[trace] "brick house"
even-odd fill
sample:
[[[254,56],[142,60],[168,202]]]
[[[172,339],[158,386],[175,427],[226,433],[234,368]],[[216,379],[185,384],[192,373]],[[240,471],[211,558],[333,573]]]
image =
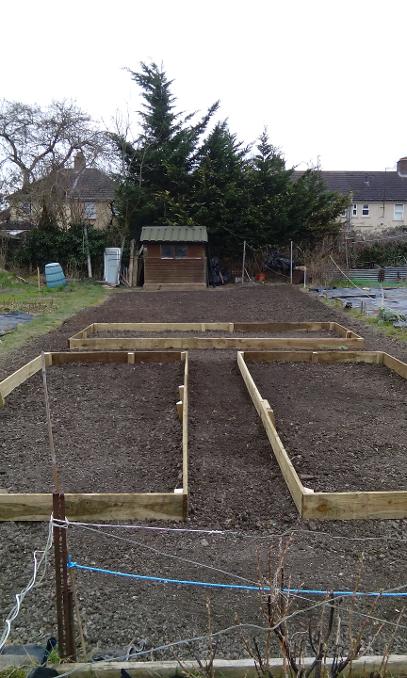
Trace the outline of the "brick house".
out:
[[[85,222],[99,229],[105,228],[111,224],[114,218],[114,203],[116,184],[105,172],[93,167],[87,167],[85,158],[82,153],[78,153],[75,158],[73,167],[61,170],[52,174],[48,177],[35,182],[30,188],[29,194],[19,190],[8,197],[9,208],[3,212],[2,226],[3,230],[18,229],[19,225],[26,230],[31,226],[37,224],[45,204],[55,215],[59,224],[66,227],[73,222]]]

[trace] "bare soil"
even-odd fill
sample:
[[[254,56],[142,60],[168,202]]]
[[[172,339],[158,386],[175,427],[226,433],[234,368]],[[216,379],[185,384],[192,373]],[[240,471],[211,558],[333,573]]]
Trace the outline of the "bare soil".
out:
[[[275,412],[277,428],[291,460],[305,485],[317,491],[362,491],[397,490],[406,489],[406,473],[400,472],[407,463],[407,381],[383,366],[364,364],[344,364],[324,365],[300,363],[274,364],[250,364],[249,369],[263,397],[269,400]]]
[[[107,528],[102,533],[78,527],[69,528],[69,550],[75,561],[123,571],[177,578],[230,582],[257,581],[260,573],[267,573],[270,559],[275,565],[281,535],[293,535],[285,567],[292,586],[333,589],[358,587],[367,590],[406,586],[406,521],[309,522],[300,519],[275,461],[262,426],[237,369],[235,351],[199,351],[190,354],[190,515],[185,527],[224,530],[223,534],[156,532]],[[390,440],[397,440],[399,453],[393,465],[387,463],[385,472],[402,487],[406,474],[402,435],[405,401],[397,378],[393,394],[391,383],[372,370],[337,370],[332,386],[323,375],[309,377],[308,400],[300,394],[303,372],[295,373],[287,365],[268,383],[270,364],[257,377],[264,388],[282,426],[292,420],[302,433],[301,450],[315,460],[300,470],[315,475],[315,482],[323,486],[324,446],[315,446],[315,431],[309,423],[313,402],[319,401],[320,427],[331,436],[329,460],[347,469],[340,478],[359,474],[359,466],[367,464],[367,452],[349,461],[349,442],[367,440],[376,446],[382,428],[382,452]],[[117,292],[102,306],[83,311],[49,334],[35,339],[19,350],[0,359],[0,373],[6,376],[43,350],[64,349],[70,336],[92,322],[189,321],[339,321],[367,338],[367,348],[384,350],[406,360],[407,347],[375,335],[375,331],[289,286],[264,286],[190,292]],[[144,637],[153,646],[208,632],[207,599],[211,599],[214,631],[242,622],[265,625],[257,594],[248,592],[204,589],[134,582],[111,576],[80,572],[76,575],[81,614],[89,647],[125,644]],[[111,491],[137,486],[136,472],[158,474],[151,457],[137,448],[144,467],[129,467],[128,480],[120,472],[129,460],[128,442],[132,444],[142,420],[127,428],[131,413],[137,416],[137,407],[131,408],[129,399],[138,397],[131,372],[97,367],[93,385],[80,394],[76,382],[77,365],[64,371],[66,381],[52,404],[53,416],[61,416],[59,447],[66,444],[66,474],[70,468],[72,489],[89,488],[89,466],[75,446],[76,428],[84,436],[93,476]],[[1,441],[3,453],[0,471],[6,471],[8,487],[48,486],[31,467],[44,455],[45,423],[39,412],[34,382],[26,388],[31,401],[25,403],[20,390],[7,401],[3,414],[8,424]],[[44,546],[47,529],[45,524],[0,524],[0,619],[14,602],[14,593],[25,585],[31,573],[33,549]],[[395,631],[394,651],[407,651],[407,621],[397,622],[402,600],[383,599],[373,605],[366,599],[355,602],[354,627],[366,622],[366,614],[373,616],[363,632],[371,653],[380,652]],[[56,631],[52,568],[43,585],[29,595],[13,628],[12,640],[38,641]],[[176,375],[170,371],[152,380],[152,396],[157,398],[157,412],[167,408],[162,440],[147,421],[145,440],[152,435],[162,455],[167,453],[167,434],[171,437],[171,474],[178,458],[179,434],[174,408]],[[350,421],[362,430],[344,436],[335,432],[335,407],[327,403],[338,387],[345,394],[353,389],[347,410],[341,400],[336,418],[340,422]],[[232,631],[218,637],[217,656],[238,657],[244,655],[240,634]],[[123,387],[127,401],[123,410],[127,427],[120,432],[120,456],[115,460],[116,439],[106,423],[121,413],[119,396]],[[371,414],[369,396],[359,408],[361,393],[371,395],[382,392],[391,404],[384,420],[380,402],[374,397]],[[196,656],[203,644],[182,645],[176,651],[183,656]],[[307,618],[302,615],[292,618],[293,631],[306,631]],[[305,595],[292,601],[293,607],[317,602]],[[175,478],[163,467],[162,483],[173,487]],[[351,601],[343,601],[342,612],[344,630]],[[372,472],[375,483],[382,475],[376,461]],[[114,408],[100,396],[114,393]],[[375,639],[379,619],[384,620],[383,632]],[[13,431],[10,413],[19,418]],[[79,408],[87,423],[79,426]],[[151,366],[147,365],[145,383],[149,383]],[[287,392],[294,396],[288,405]],[[22,444],[14,439],[21,434]],[[107,444],[102,439],[111,434]]]
[[[76,492],[125,492],[172,492],[177,485],[182,466],[182,435],[175,404],[178,397],[178,385],[184,382],[181,364],[144,364],[128,365],[101,364],[76,364],[51,367],[47,371],[47,376],[54,440],[65,491]],[[52,479],[49,472],[50,458],[44,407],[42,377],[38,374],[11,393],[7,400],[7,406],[0,411],[0,427],[3,431],[1,486],[11,492],[52,492]]]

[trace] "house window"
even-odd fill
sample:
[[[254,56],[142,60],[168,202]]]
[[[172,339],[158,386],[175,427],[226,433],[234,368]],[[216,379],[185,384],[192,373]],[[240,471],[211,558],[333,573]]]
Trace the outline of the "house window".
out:
[[[362,208],[362,216],[367,217],[365,216],[369,216],[369,206],[368,204],[364,204]]]
[[[341,212],[340,217],[342,218],[346,218],[348,213],[348,211],[349,210],[345,209]]]
[[[397,220],[402,221],[404,218],[404,204],[402,203],[395,203],[394,208],[394,220]]]
[[[21,203],[21,212],[25,215],[31,215],[31,202],[25,202]]]
[[[358,204],[354,203],[352,209],[352,216],[356,217],[357,215],[357,205]]]
[[[95,220],[96,218],[96,206],[95,202],[85,202],[84,205],[84,216],[86,219]]]
[[[178,259],[187,257],[187,245],[181,245],[161,244],[161,258],[174,258]]]

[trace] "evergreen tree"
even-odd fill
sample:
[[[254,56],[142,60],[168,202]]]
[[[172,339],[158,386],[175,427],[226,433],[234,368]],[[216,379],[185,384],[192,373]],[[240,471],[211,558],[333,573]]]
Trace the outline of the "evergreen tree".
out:
[[[142,63],[138,72],[129,72],[141,91],[143,106],[139,114],[141,132],[134,143],[116,134],[113,138],[120,152],[123,168],[118,198],[119,214],[126,229],[138,240],[142,225],[177,224],[199,224],[208,228],[212,253],[231,258],[240,253],[244,239],[253,247],[271,246],[284,248],[292,238],[299,244],[311,245],[327,234],[335,234],[339,229],[337,219],[347,202],[347,198],[326,190],[320,172],[311,169],[299,176],[287,167],[279,149],[272,145],[265,130],[260,137],[254,155],[249,158],[249,152],[229,129],[226,121],[217,123],[209,134],[204,138],[210,122],[218,107],[218,103],[213,104],[202,118],[194,123],[195,113],[185,115],[176,111],[176,99],[172,92],[173,81],[155,64]]]
[[[166,73],[155,64],[142,64],[139,72],[131,72],[132,77],[141,89],[143,100],[143,109],[139,113],[142,131],[135,143],[132,144],[116,135],[115,141],[122,154],[124,164],[126,168],[126,176],[119,191],[119,208],[122,219],[126,221],[137,238],[142,226],[147,224],[190,223],[188,203],[191,191],[192,175],[200,140],[218,106],[218,102],[212,105],[202,119],[193,125],[194,112],[185,116],[175,110],[175,98],[171,91],[172,81],[168,79]]]
[[[193,176],[193,198],[191,202],[191,207],[194,222],[206,226],[209,233],[212,250],[221,255],[233,255],[236,251],[240,251],[242,243],[246,236],[246,226],[245,222],[248,197],[248,188],[246,180],[247,164],[247,150],[230,131],[226,121],[217,124],[202,145],[198,157],[198,165]]]
[[[288,210],[290,202],[293,169],[287,170],[281,152],[271,144],[266,130],[264,130],[259,139],[256,155],[251,159],[248,177],[250,196],[250,204],[248,209],[247,220],[252,236],[257,246],[268,245],[266,244],[278,245],[283,234],[287,232],[289,224]]]
[[[289,237],[312,246],[325,236],[330,235],[334,236],[338,234],[341,227],[338,219],[340,214],[348,205],[349,197],[327,190],[322,178],[321,172],[317,169],[308,169],[292,185],[289,208]]]

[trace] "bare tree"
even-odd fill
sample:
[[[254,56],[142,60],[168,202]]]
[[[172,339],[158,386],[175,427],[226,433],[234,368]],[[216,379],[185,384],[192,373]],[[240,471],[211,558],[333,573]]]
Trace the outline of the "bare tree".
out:
[[[74,153],[80,151],[85,155],[88,164],[93,164],[103,153],[106,142],[106,135],[95,128],[89,116],[78,108],[74,103],[66,101],[55,101],[45,110],[38,106],[4,100],[0,104],[0,171],[10,190],[21,189],[24,193],[29,193],[31,186],[38,180],[56,173],[71,164]]]

